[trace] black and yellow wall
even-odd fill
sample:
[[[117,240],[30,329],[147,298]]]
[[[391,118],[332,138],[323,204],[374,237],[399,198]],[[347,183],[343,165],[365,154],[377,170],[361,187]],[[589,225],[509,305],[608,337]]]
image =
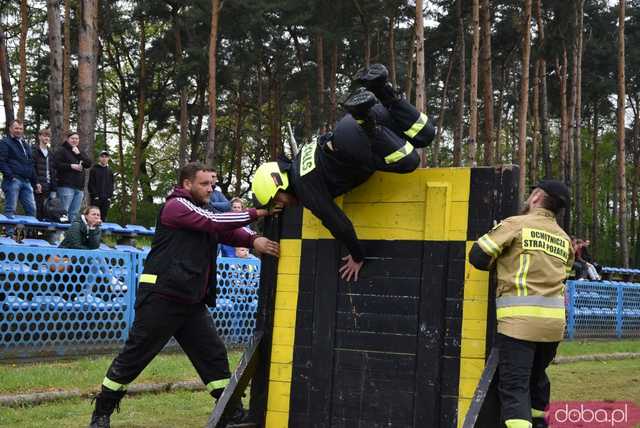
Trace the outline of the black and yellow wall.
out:
[[[273,310],[263,307],[261,324],[272,332],[263,350],[262,385],[264,427],[270,428],[297,427],[460,427],[485,364],[494,331],[493,288],[489,275],[470,267],[466,256],[473,242],[493,226],[494,222],[515,213],[517,205],[517,169],[510,167],[495,168],[423,169],[407,175],[377,173],[366,183],[338,201],[353,223],[366,251],[367,258],[358,282],[346,283],[339,278],[338,270],[345,250],[308,210],[288,210],[280,222],[281,256],[276,269],[263,271],[262,283],[273,281],[271,305]]]

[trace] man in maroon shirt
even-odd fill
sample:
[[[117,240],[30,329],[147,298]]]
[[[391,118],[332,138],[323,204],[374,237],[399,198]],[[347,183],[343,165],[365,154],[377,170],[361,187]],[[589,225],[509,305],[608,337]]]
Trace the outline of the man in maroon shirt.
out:
[[[160,209],[152,246],[145,262],[144,271],[140,276],[135,306],[135,319],[124,347],[109,368],[96,401],[90,427],[109,427],[111,415],[126,392],[127,387],[163,348],[173,336],[188,356],[209,392],[215,399],[219,398],[229,380],[230,374],[226,349],[216,330],[206,306],[215,307],[216,279],[216,251],[218,242],[236,246],[255,248],[258,252],[278,257],[279,244],[242,227],[261,217],[275,213],[253,208],[245,211],[216,214],[205,209],[213,189],[211,175],[203,164],[189,163],[181,169],[177,186]],[[241,404],[236,417],[242,417]]]

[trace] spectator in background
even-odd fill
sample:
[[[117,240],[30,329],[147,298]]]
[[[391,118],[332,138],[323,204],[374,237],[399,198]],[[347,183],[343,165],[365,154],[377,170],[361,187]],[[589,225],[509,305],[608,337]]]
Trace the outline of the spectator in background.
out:
[[[219,213],[231,211],[231,207],[229,202],[220,189],[217,185],[217,171],[211,171],[213,182],[213,191],[210,197],[208,207],[212,212]]]
[[[237,254],[236,249],[232,246],[224,244],[220,244],[220,257],[238,257]],[[231,212],[241,212],[245,209],[243,200],[239,197],[235,197],[228,203],[230,204]],[[245,228],[249,228],[246,225]]]
[[[63,248],[80,249],[96,249],[100,247],[101,231],[100,227],[102,223],[101,219],[100,210],[98,207],[90,205],[84,210],[82,215],[72,223],[71,227],[65,232],[65,238],[59,247]]]
[[[68,212],[69,221],[73,222],[79,213],[84,194],[83,190],[85,182],[85,170],[91,167],[92,162],[87,155],[80,151],[79,146],[79,135],[75,132],[69,132],[66,139],[62,145],[55,153],[55,161],[57,172],[57,192],[58,196],[61,200],[63,208]]]
[[[27,216],[36,216],[35,208],[34,189],[41,190],[36,181],[36,177],[31,149],[23,139],[24,129],[22,122],[13,119],[9,127],[9,134],[0,141],[0,170],[3,174],[2,189],[5,195],[5,216],[10,217],[14,216],[19,200]]]
[[[41,129],[38,134],[38,145],[33,148],[33,155],[36,178],[37,182],[35,192],[36,215],[39,220],[45,220],[47,216],[45,212],[45,202],[50,196],[55,198],[56,192],[56,169],[54,165],[53,156],[49,149],[51,134],[50,129]]]
[[[572,244],[575,254],[575,261],[573,266],[574,276],[575,279],[586,279],[594,281],[599,281],[601,278],[596,267],[597,264],[592,260],[592,258],[588,252],[588,248],[590,244],[589,240],[578,239],[574,237],[572,240]]]
[[[104,149],[99,155],[99,162],[90,170],[88,188],[91,205],[99,207],[102,220],[106,222],[107,215],[114,189],[114,174],[108,165],[109,159],[109,153]]]

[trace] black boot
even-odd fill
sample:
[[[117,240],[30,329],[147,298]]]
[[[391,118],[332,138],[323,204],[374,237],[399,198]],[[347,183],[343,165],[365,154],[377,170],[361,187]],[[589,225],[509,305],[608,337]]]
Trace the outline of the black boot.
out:
[[[89,428],[110,428],[110,417],[114,410],[119,411],[119,403],[124,393],[111,391],[105,392],[104,390],[94,398],[95,402],[95,406],[90,423]]]
[[[375,95],[385,107],[387,107],[398,100],[398,95],[391,84],[388,80],[388,69],[382,64],[373,64],[368,67],[362,69],[357,72],[354,78],[354,82],[363,86]]]
[[[535,428],[548,428],[548,425],[545,419],[543,418],[538,418],[534,417],[533,419],[532,417],[532,427]]]
[[[368,118],[370,109],[377,103],[377,99],[373,93],[363,88],[359,88],[359,89],[350,94],[341,106],[357,120],[365,120]]]
[[[220,427],[227,428],[251,426],[255,425],[250,421],[249,414],[243,407],[242,402],[238,401],[234,408],[227,412],[227,413],[220,421]]]

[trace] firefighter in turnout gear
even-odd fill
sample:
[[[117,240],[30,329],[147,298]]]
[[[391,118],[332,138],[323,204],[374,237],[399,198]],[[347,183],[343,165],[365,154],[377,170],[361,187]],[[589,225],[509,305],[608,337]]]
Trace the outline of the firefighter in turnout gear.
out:
[[[283,206],[299,203],[312,212],[332,234],[335,238],[344,244],[349,252],[340,270],[342,278],[346,280],[357,279],[364,260],[364,253],[351,222],[333,199],[364,183],[376,170],[408,174],[419,166],[420,158],[415,148],[428,146],[434,138],[435,130],[426,115],[397,95],[389,82],[387,68],[380,64],[374,64],[358,72],[354,80],[360,87],[342,104],[347,113],[336,125],[334,131],[321,136],[317,143],[306,144],[292,160],[283,159],[261,165],[252,178],[252,189],[257,206],[264,206],[272,203]]]
[[[246,211],[215,214],[205,209],[212,191],[212,175],[203,164],[189,163],[181,169],[177,186],[160,209],[156,226],[156,232],[139,281],[135,306],[135,318],[124,347],[109,368],[103,381],[101,392],[97,395],[95,407],[90,424],[90,428],[109,427],[111,415],[126,392],[128,386],[163,348],[173,336],[189,358],[210,394],[216,399],[220,397],[230,377],[229,365],[224,344],[218,335],[211,315],[206,306],[215,307],[216,291],[216,251],[218,242],[244,247],[251,247],[265,254],[279,256],[279,244],[257,235],[244,227],[256,219],[276,212],[253,208]],[[228,422],[236,422],[245,416],[240,402]]]
[[[574,253],[569,237],[556,221],[556,216],[561,210],[569,207],[569,190],[564,183],[553,180],[542,180],[531,192],[522,215],[507,218],[475,242],[469,254],[470,263],[478,269],[487,270],[495,267],[497,275],[496,310],[497,326],[497,345],[499,349],[498,387],[503,419],[507,428],[542,428],[547,426],[543,416],[550,399],[550,383],[545,371],[555,356],[558,344],[563,339],[565,325],[564,282],[573,265]]]

